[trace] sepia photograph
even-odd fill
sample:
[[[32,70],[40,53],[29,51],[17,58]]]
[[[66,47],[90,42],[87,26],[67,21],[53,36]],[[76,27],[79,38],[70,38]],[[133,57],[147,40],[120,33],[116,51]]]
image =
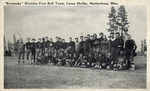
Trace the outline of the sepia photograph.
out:
[[[3,50],[4,54],[4,89],[146,89],[147,87],[147,6],[129,5],[112,5],[107,6],[4,6],[4,46]]]

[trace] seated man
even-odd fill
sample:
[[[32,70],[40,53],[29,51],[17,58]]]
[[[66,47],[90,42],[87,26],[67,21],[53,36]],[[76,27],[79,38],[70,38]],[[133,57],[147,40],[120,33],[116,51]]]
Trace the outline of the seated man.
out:
[[[93,66],[96,62],[95,63],[94,55],[91,54],[93,53],[89,53],[87,61],[88,61],[87,66],[89,67]]]
[[[79,57],[75,63],[75,66],[79,66],[80,62],[82,62],[83,58],[83,54],[81,52],[79,56]]]
[[[49,54],[50,53],[46,52],[41,63],[42,64],[47,64],[49,61]]]
[[[60,54],[57,60],[58,61],[57,65],[60,66],[65,65],[66,61],[66,58],[63,51],[60,51]]]
[[[37,57],[36,59],[36,61],[37,59],[36,64],[41,64],[43,58],[42,53],[43,52],[39,52]]]
[[[106,66],[106,62],[105,64],[103,56],[101,52],[100,53],[99,51],[98,56],[96,59],[96,64],[94,68],[99,69],[104,68]]]

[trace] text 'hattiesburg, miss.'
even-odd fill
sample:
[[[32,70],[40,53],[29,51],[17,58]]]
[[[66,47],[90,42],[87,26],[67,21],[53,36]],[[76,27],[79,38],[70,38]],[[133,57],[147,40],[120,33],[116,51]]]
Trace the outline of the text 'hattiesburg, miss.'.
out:
[[[110,3],[106,2],[5,2],[5,5],[52,5],[50,6],[54,5],[58,5],[61,6],[66,5],[70,6],[75,5],[118,5],[118,3],[114,2],[108,2]]]

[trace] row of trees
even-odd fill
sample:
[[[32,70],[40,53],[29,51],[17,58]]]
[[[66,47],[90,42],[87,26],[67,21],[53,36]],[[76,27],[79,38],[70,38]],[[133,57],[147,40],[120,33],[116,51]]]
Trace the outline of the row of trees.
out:
[[[118,13],[113,6],[112,8],[111,6],[111,10],[108,17],[109,18],[109,22],[107,23],[109,26],[108,30],[107,28],[108,32],[113,33],[120,32],[122,37],[125,33],[126,36],[128,31],[129,25],[129,23],[127,18],[127,14],[126,10],[124,6],[120,6],[118,9]]]

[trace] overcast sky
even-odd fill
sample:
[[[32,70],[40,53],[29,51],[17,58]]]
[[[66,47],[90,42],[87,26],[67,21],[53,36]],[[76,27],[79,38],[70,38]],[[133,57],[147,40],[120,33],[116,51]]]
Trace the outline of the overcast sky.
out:
[[[5,6],[4,15],[4,25],[5,23],[4,29],[4,33],[6,38],[6,42],[8,40],[12,42],[13,42],[13,35],[14,33],[18,39],[20,37],[19,36],[17,32],[19,32],[26,43],[26,37],[33,38],[39,38],[47,36],[53,38],[54,42],[55,41],[55,37],[58,36],[64,38],[65,38],[67,42],[69,37],[74,37],[72,38],[79,37],[83,32],[83,35],[91,34],[95,33],[104,32],[104,34],[108,35],[109,34],[106,29],[110,27],[107,25],[108,21],[108,13],[110,13],[111,6],[60,6],[33,6],[35,7],[29,6],[16,6],[18,7],[12,6]],[[140,50],[141,45],[140,47],[141,40],[146,38],[147,25],[146,20],[146,15],[147,15],[145,6],[125,6],[128,14],[128,21],[130,22],[129,33],[136,42],[138,46],[138,50]],[[116,10],[118,10],[118,6],[115,6]]]

